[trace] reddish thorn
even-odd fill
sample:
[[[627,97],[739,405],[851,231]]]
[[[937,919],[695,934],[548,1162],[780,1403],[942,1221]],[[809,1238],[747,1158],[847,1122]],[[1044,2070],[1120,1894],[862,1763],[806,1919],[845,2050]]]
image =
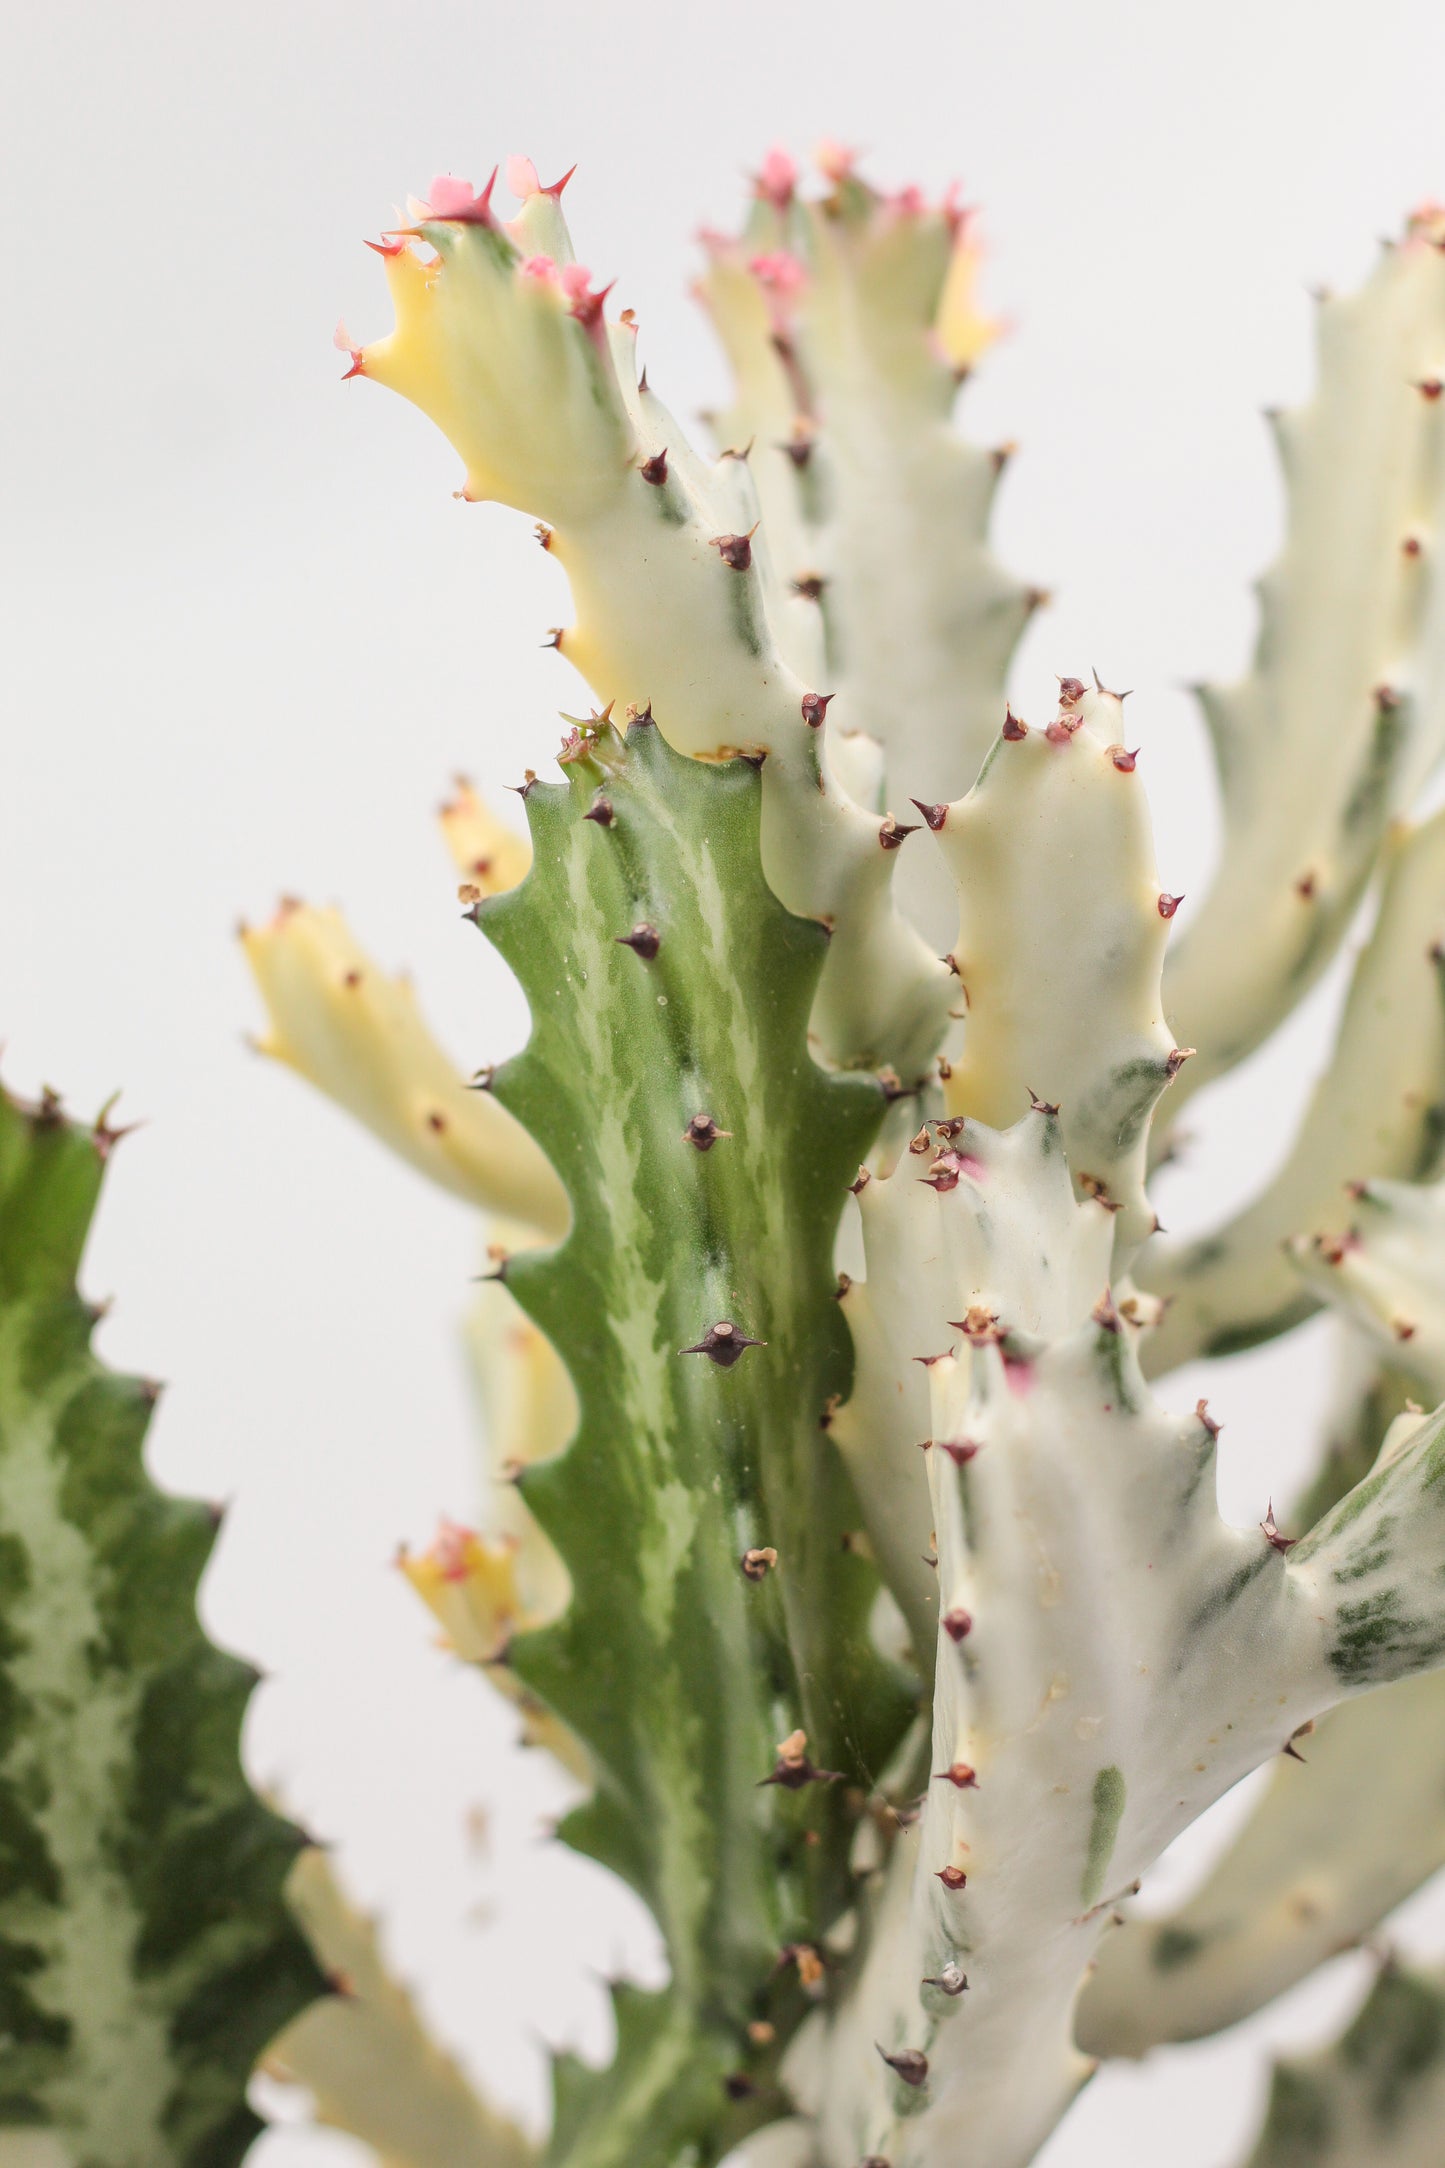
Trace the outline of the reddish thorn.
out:
[[[407,242],[401,237],[396,238],[386,238],[380,241],[365,240],[363,244],[384,258],[392,258],[404,251]]]
[[[911,800],[932,832],[939,832],[944,828],[949,810],[947,803],[927,803],[916,799]]]
[[[709,1113],[699,1113],[692,1117],[683,1132],[683,1138],[702,1152],[708,1152],[719,1139],[730,1137],[732,1133],[720,1129]]]
[[[872,1179],[870,1170],[860,1165],[857,1176],[853,1182],[847,1185],[850,1193],[855,1196],[859,1195]]]
[[[946,1453],[958,1467],[965,1466],[977,1456],[981,1449],[978,1443],[965,1439],[939,1441],[940,1450]]]
[[[1081,726],[1082,718],[1070,716],[1062,713],[1045,727],[1044,736],[1048,742],[1057,746],[1065,746],[1071,744],[1077,731]]]
[[[1172,1049],[1166,1059],[1165,1065],[1167,1081],[1172,1081],[1187,1060],[1194,1056],[1196,1049],[1192,1047],[1177,1047]]]
[[[1212,1440],[1217,1440],[1222,1428],[1221,1424],[1209,1414],[1207,1400],[1202,1398],[1197,1401],[1195,1411],[1196,1417]]]
[[[921,2087],[928,2078],[928,2058],[919,2050],[908,2048],[899,2049],[895,2054],[891,2054],[879,2044],[875,2043],[882,2058],[905,2084],[914,2088]]]
[[[1293,1547],[1298,1540],[1284,1536],[1276,1524],[1271,1500],[1268,1505],[1265,1520],[1259,1524],[1266,1540],[1273,1549],[1283,1554]]]
[[[1032,1111],[1048,1118],[1056,1118],[1060,1111],[1059,1104],[1048,1102],[1037,1095],[1030,1088],[1029,1095]]]
[[[746,571],[752,564],[752,536],[756,531],[757,522],[746,534],[725,534],[711,539],[710,546],[717,549],[722,560],[729,568],[739,572]]]
[[[1439,378],[1429,378],[1418,382],[1416,387],[1428,401],[1438,401],[1445,386]]]
[[[594,823],[608,829],[615,821],[615,812],[612,802],[600,791],[592,805],[583,815],[583,819]]]
[[[955,1866],[951,1865],[937,1871],[936,1876],[950,1892],[961,1891],[967,1884],[967,1874]]]
[[[667,448],[665,447],[641,462],[639,470],[642,479],[647,483],[654,486],[661,486],[667,480]]]
[[[948,1781],[958,1789],[977,1788],[977,1778],[975,1770],[969,1765],[961,1761],[956,1761],[945,1770],[933,1773],[933,1781]]]
[[[1294,893],[1302,900],[1308,901],[1313,899],[1316,893],[1317,883],[1315,874],[1311,871],[1299,877],[1293,884]]]
[[[926,1368],[930,1368],[937,1362],[946,1358],[950,1351],[945,1350],[943,1354],[925,1355],[916,1356],[912,1358],[914,1362]]]
[[[811,728],[820,728],[824,721],[827,708],[835,696],[831,694],[825,695],[810,693],[803,695],[801,703],[801,710],[804,721]]]
[[[1418,536],[1411,535],[1404,540],[1402,547],[1404,554],[1412,558],[1418,558],[1422,549],[1422,543]]]
[[[1070,709],[1076,707],[1085,695],[1086,689],[1084,682],[1075,676],[1063,676],[1058,679],[1059,687],[1059,701],[1062,708]]]
[[[1115,768],[1122,773],[1133,773],[1136,767],[1139,749],[1128,750],[1121,745],[1109,748],[1110,757]]]
[[[1028,734],[1028,726],[1014,715],[1011,708],[1007,708],[1001,734],[1005,741],[1014,742],[1022,741]]]
[[[542,189],[541,193],[552,197],[555,201],[559,201],[565,189],[577,170],[577,163],[574,163],[557,181]]]
[[[1171,894],[1167,892],[1161,892],[1157,901],[1158,916],[1166,920],[1172,919],[1184,898],[1183,894]]]
[[[898,824],[890,813],[885,818],[879,830],[879,842],[882,849],[892,851],[899,849],[908,836],[917,831],[917,824]]]
[[[972,1630],[973,1622],[971,1614],[963,1607],[954,1607],[942,1615],[941,1623],[944,1629],[955,1643],[961,1642]]]
[[[804,573],[790,582],[791,590],[798,598],[816,602],[820,601],[827,583],[823,576],[815,573]]]

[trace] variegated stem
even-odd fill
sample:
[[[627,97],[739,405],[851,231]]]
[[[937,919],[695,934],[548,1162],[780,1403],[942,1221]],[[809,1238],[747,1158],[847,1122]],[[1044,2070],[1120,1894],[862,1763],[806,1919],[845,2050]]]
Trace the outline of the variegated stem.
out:
[[[723,443],[753,445],[751,464],[775,561],[795,589],[820,601],[835,719],[842,730],[865,732],[886,748],[886,802],[948,801],[967,791],[1000,725],[1007,664],[1039,594],[1002,570],[986,540],[992,501],[1006,453],[983,451],[956,436],[948,421],[958,385],[993,334],[972,303],[979,256],[968,221],[949,200],[934,208],[915,190],[881,195],[846,164],[819,200],[800,194],[788,161],[773,153],[739,240],[705,234],[708,262],[698,287],[733,365],[734,399],[717,425]],[[900,894],[922,889],[930,864],[918,857],[901,868]],[[949,936],[945,917],[925,927],[941,942]],[[922,892],[910,899],[919,917],[931,900]]]
[[[1398,830],[1390,841],[1376,925],[1355,969],[1330,1063],[1316,1088],[1284,1165],[1254,1200],[1226,1224],[1188,1243],[1150,1246],[1139,1275],[1169,1306],[1143,1354],[1145,1370],[1155,1376],[1198,1356],[1244,1349],[1294,1326],[1317,1306],[1284,1247],[1291,1238],[1338,1226],[1345,1185],[1353,1181],[1417,1175],[1434,1162],[1445,1108],[1445,1021],[1440,944],[1445,937],[1445,815],[1437,814],[1413,830]]]
[[[1358,2014],[1337,2041],[1315,2054],[1276,2063],[1263,2133],[1245,2168],[1437,2168],[1445,2109],[1445,1974],[1387,1961]]]
[[[1438,1179],[1425,1185],[1373,1180],[1355,1185],[1350,1222],[1341,1232],[1296,1238],[1290,1252],[1309,1289],[1323,1301],[1334,1304],[1391,1362],[1418,1380],[1422,1395],[1432,1403],[1445,1400],[1445,1183]]]
[[[271,2046],[264,2064],[270,2076],[308,2090],[316,2122],[351,2135],[374,2149],[381,2168],[531,2168],[540,2151],[513,2122],[482,2102],[451,2057],[428,2036],[408,1991],[387,1971],[374,1925],[350,1905],[322,1851],[310,1848],[297,1859],[287,1885],[287,1899],[335,1992],[294,2020]]]
[[[5,1658],[0,1787],[5,1856],[0,1907],[0,2154],[17,2150],[16,2130],[50,2134],[52,2159],[66,2168],[236,2168],[262,2126],[245,2099],[252,2062],[272,2034],[325,1986],[282,1903],[282,1886],[301,1839],[250,1794],[240,1766],[238,1735],[255,1674],[205,1641],[194,1614],[196,1586],[215,1540],[217,1516],[199,1503],[164,1496],[148,1482],[141,1451],[159,1387],[107,1371],[89,1350],[99,1311],[77,1294],[75,1279],[115,1131],[72,1125],[52,1099],[30,1108],[0,1092],[0,1650]]]
[[[1445,254],[1445,214],[1419,213],[1358,294],[1318,304],[1318,383],[1312,401],[1275,419],[1288,496],[1286,535],[1280,556],[1260,584],[1261,626],[1251,674],[1235,686],[1203,688],[1200,695],[1220,772],[1225,835],[1215,882],[1172,959],[1166,981],[1167,1010],[1177,1031],[1199,1049],[1184,1092],[1195,1090],[1255,1048],[1318,978],[1351,922],[1391,816],[1405,814],[1445,743],[1445,592],[1439,563],[1445,496]]]
[[[606,327],[601,299],[567,268],[571,252],[555,201],[538,192],[505,229],[486,200],[421,209],[416,232],[436,253],[425,263],[402,236],[387,250],[397,329],[356,353],[356,370],[408,395],[443,427],[468,464],[464,494],[507,501],[552,522],[544,538],[571,580],[578,622],[556,640],[610,709],[648,712],[679,751],[712,759],[739,751],[764,758],[763,867],[772,887],[790,911],[824,920],[834,932],[814,1022],[823,1045],[846,1067],[892,1065],[907,1079],[924,1069],[944,1029],[949,994],[942,968],[891,903],[892,833],[848,795],[834,775],[817,698],[826,691],[788,669],[772,625],[778,595],[744,462],[703,463],[653,394],[632,385],[632,326]]]

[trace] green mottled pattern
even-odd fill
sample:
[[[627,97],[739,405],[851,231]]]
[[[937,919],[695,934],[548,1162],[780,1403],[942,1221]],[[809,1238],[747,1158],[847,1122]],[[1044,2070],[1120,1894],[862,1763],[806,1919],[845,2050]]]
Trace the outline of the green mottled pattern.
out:
[[[1397,2168],[1439,2168],[1445,2124],[1445,1978],[1387,1964],[1354,2020],[1335,2044],[1305,2061],[1276,2066],[1264,2128],[1247,2168]]]
[[[255,2055],[322,1985],[280,1896],[299,1837],[249,1794],[238,1760],[238,1732],[254,1674],[207,1644],[194,1617],[195,1588],[216,1533],[207,1508],[160,1495],[146,1479],[141,1453],[155,1388],[108,1372],[89,1351],[94,1316],[73,1285],[110,1139],[69,1124],[51,1104],[30,1110],[0,1093],[0,2032],[0,2129],[51,2129],[77,2168],[232,2168],[261,2126],[244,2098]]]
[[[521,979],[533,1007],[533,1038],[493,1087],[549,1153],[572,1197],[574,1227],[559,1251],[514,1259],[507,1284],[565,1357],[582,1398],[580,1432],[566,1453],[524,1475],[523,1494],[571,1569],[575,1598],[561,1622],[512,1644],[514,1668],[587,1741],[599,1772],[595,1797],[564,1825],[567,1839],[621,1872],[651,1905],[666,1938],[675,1977],[667,2006],[634,1997],[618,2009],[623,2054],[600,2079],[563,2066],[553,2157],[573,2168],[670,2163],[688,2142],[710,2158],[740,2126],[719,2079],[743,2059],[742,2024],[765,2010],[784,2036],[804,2006],[795,1989],[767,1991],[781,1942],[819,1937],[847,1898],[844,1786],[764,1787],[780,1739],[801,1723],[813,1762],[866,1788],[903,1732],[910,1704],[866,1640],[876,1573],[843,1543],[855,1520],[843,1471],[819,1418],[848,1382],[847,1336],[832,1297],[831,1244],[846,1186],[877,1128],[884,1100],[873,1079],[828,1079],[810,1057],[805,1027],[828,940],[822,928],[784,913],[759,872],[759,778],[747,763],[704,764],[676,755],[646,722],[602,737],[569,764],[567,784],[527,790],[534,868],[520,890],[477,908],[480,922]],[[724,1319],[758,1342],[730,1368],[683,1352]],[[744,1550],[772,1544],[778,1569],[757,1583],[739,1571]],[[729,1133],[701,1152],[682,1133],[701,1113]],[[617,939],[642,922],[657,929],[661,948],[649,959]],[[602,790],[611,821],[585,818]]]

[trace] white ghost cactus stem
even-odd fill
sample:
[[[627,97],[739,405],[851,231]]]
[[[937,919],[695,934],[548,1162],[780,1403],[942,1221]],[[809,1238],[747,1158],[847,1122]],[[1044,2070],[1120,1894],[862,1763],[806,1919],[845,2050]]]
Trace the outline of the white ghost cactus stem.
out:
[[[661,2168],[744,2141],[753,2168],[1024,2168],[1100,2055],[1229,2023],[1378,1919],[1441,1856],[1439,1678],[1445,1647],[1445,1411],[1364,1428],[1353,1473],[1299,1521],[1226,1528],[1214,1504],[1215,1419],[1154,1400],[1144,1376],[1283,1331],[1323,1299],[1344,1307],[1431,1396],[1445,1387],[1445,1287],[1435,1195],[1407,1187],[1435,1164],[1445,1086],[1445,816],[1416,814],[1445,726],[1445,597],[1434,566],[1445,469],[1445,217],[1426,210],[1353,301],[1323,303],[1318,394],[1279,427],[1291,504],[1251,676],[1204,701],[1223,771],[1225,842],[1219,877],[1171,955],[1178,896],[1160,884],[1124,695],[1066,676],[1051,718],[1024,722],[1004,702],[1004,670],[1036,596],[996,566],[985,531],[999,459],[949,433],[952,391],[989,335],[971,300],[977,250],[950,202],[876,192],[829,146],[818,201],[778,153],[764,163],[741,240],[709,239],[702,291],[737,375],[716,461],[699,458],[634,366],[635,323],[574,259],[554,188],[515,162],[516,216],[446,179],[381,243],[397,325],[351,354],[351,374],[398,389],[441,426],[465,462],[464,494],[527,510],[570,579],[577,621],[554,636],[599,703],[562,748],[563,785],[526,781],[534,855],[461,789],[443,819],[469,911],[523,981],[534,1037],[487,1094],[470,1093],[403,1000],[324,914],[290,913],[251,945],[280,1053],[432,1177],[489,1213],[493,1271],[475,1319],[500,1488],[480,1522],[403,1561],[455,1651],[520,1699],[526,1724],[592,1787],[563,1834],[642,1890],[669,1942],[670,1990],[617,1993],[618,2055],[603,2073],[561,2060],[548,2168]],[[1374,923],[1353,977],[1338,1049],[1280,1173],[1232,1222],[1198,1242],[1157,1246],[1146,1159],[1156,1111],[1247,1054],[1317,978],[1374,882]],[[1303,1769],[1287,1754],[1254,1821],[1194,1904],[1161,1926],[1119,1925],[1134,1887],[1181,1828],[1333,1706]],[[1405,1735],[1413,1773],[1366,1815],[1357,1770]],[[837,1294],[829,1249],[858,1159]],[[1273,2123],[1258,2162],[1285,2161]]]

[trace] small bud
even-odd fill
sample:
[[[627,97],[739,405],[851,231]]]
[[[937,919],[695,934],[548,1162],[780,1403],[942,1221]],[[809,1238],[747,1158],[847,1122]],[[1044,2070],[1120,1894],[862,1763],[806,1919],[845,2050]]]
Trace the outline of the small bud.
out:
[[[1172,919],[1184,898],[1182,894],[1171,894],[1162,891],[1157,900],[1158,915],[1165,920]]]
[[[917,831],[917,824],[906,825],[897,823],[890,812],[885,817],[879,832],[879,844],[886,851],[898,850],[909,835]]]
[[[1011,708],[1007,708],[1001,734],[1004,740],[1011,742],[1019,742],[1028,735],[1028,726],[1014,715]]]
[[[927,803],[913,798],[910,802],[914,804],[931,831],[938,832],[944,828],[949,810],[947,803]]]
[[[661,937],[657,929],[648,922],[638,922],[627,935],[615,937],[616,944],[627,946],[644,960],[651,961],[659,953]]]
[[[708,1152],[718,1140],[730,1137],[733,1133],[720,1129],[709,1113],[698,1113],[692,1117],[682,1134],[683,1138],[701,1152]]]
[[[610,828],[615,818],[615,811],[611,800],[600,791],[583,818],[604,828]]]
[[[973,1621],[971,1614],[963,1607],[955,1606],[942,1615],[941,1623],[944,1629],[955,1643],[961,1642],[972,1631]]]
[[[967,1874],[952,1864],[937,1871],[936,1878],[940,1880],[949,1891],[954,1892],[961,1891],[967,1884]]]
[[[744,1553],[740,1562],[742,1573],[751,1581],[757,1582],[763,1580],[776,1565],[778,1555],[776,1549],[770,1546],[749,1549]]]
[[[1418,558],[1422,549],[1422,543],[1418,535],[1410,535],[1405,538],[1402,544],[1402,548],[1405,555],[1411,558]]]
[[[831,694],[823,695],[815,693],[808,693],[803,696],[801,703],[802,716],[808,727],[815,729],[821,727],[824,721],[827,708],[835,696]]]
[[[724,564],[732,570],[742,572],[748,570],[752,562],[752,536],[756,531],[756,526],[744,534],[726,534],[711,539],[711,546],[717,549]]]
[[[667,447],[643,460],[639,469],[642,480],[653,486],[661,486],[666,482],[668,470],[667,465]]]
[[[902,2048],[892,2055],[879,2044],[875,2043],[882,2058],[905,2084],[914,2088],[921,2087],[925,2083],[928,2073],[928,2058],[918,2049]]]
[[[1085,695],[1086,689],[1083,681],[1074,676],[1059,677],[1059,700],[1061,708],[1066,710],[1076,708]]]
[[[767,1344],[742,1334],[732,1322],[723,1319],[710,1327],[698,1344],[679,1350],[680,1354],[703,1354],[720,1367],[731,1368],[748,1348]]]
[[[1283,1554],[1293,1547],[1297,1540],[1283,1535],[1276,1524],[1271,1501],[1268,1505],[1266,1517],[1260,1526],[1268,1544],[1277,1551]]]
[[[950,1961],[943,1966],[939,1975],[924,1978],[921,1984],[934,1987],[950,1997],[957,1997],[968,1989],[968,1979],[956,1962]]]
[[[955,1761],[945,1770],[934,1773],[934,1781],[948,1781],[958,1789],[977,1788],[977,1778],[975,1770],[969,1765],[961,1761]]]
[[[886,1065],[877,1071],[877,1079],[884,1096],[885,1102],[891,1104],[902,1098],[914,1095],[918,1086],[909,1087],[904,1085],[897,1072],[891,1065]]]

